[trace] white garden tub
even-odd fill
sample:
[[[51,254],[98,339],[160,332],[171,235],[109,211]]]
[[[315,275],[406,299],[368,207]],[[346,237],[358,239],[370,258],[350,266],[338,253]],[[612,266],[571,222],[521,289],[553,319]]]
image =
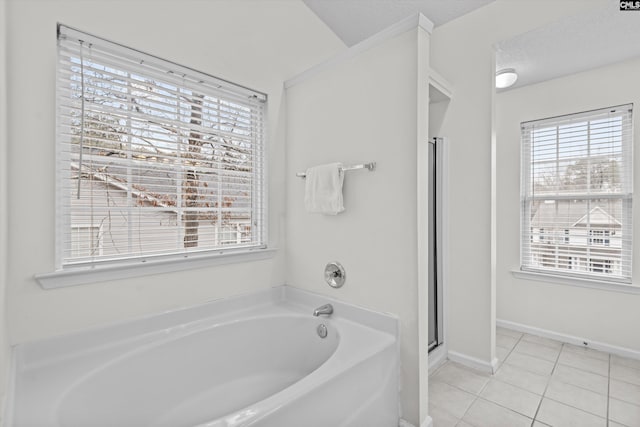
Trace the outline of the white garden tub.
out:
[[[6,426],[25,427],[191,427],[195,426],[226,427],[252,426],[257,427],[397,427],[399,419],[397,319],[337,302],[324,297],[283,286],[265,292],[213,302],[200,306],[72,335],[18,346],[15,350],[14,388]],[[328,302],[334,304],[334,315],[313,317],[313,309]],[[321,323],[327,327],[327,338],[321,338],[315,330]]]

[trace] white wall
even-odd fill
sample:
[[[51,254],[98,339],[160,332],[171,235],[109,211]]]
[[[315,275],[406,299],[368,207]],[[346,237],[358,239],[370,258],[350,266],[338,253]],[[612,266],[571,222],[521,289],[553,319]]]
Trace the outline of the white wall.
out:
[[[582,288],[573,286],[519,279],[512,276],[511,270],[519,270],[520,144],[520,122],[634,102],[634,134],[635,148],[640,140],[640,87],[637,80],[640,73],[640,58],[634,60],[500,93],[496,98],[498,157],[497,161],[498,187],[497,213],[498,219],[497,318],[598,342],[640,351],[640,335],[636,327],[640,324],[640,295]],[[636,248],[640,238],[640,210],[634,202],[634,241]],[[633,264],[634,276],[633,284],[639,287],[640,251],[634,250]],[[636,148],[634,160],[636,195],[640,185],[640,156]]]
[[[492,132],[495,60],[492,46],[498,41],[535,28],[571,13],[604,3],[600,0],[585,1],[563,0],[499,0],[435,29],[431,39],[431,66],[451,84],[453,94],[438,135],[447,137],[449,142],[449,208],[449,251],[446,255],[449,260],[449,269],[445,274],[447,279],[449,303],[445,310],[448,329],[445,333],[449,351],[464,356],[467,360],[488,367],[494,357],[495,329],[495,258],[492,254],[496,244],[492,216],[495,209],[492,199],[492,166],[493,137]]]
[[[422,75],[418,65],[428,66],[428,34],[422,29],[413,29],[299,82],[287,90],[288,117],[287,122],[287,280],[288,284],[377,310],[399,315],[401,324],[402,401],[404,418],[418,426],[419,404],[419,384],[418,336],[417,175],[418,135],[425,131],[418,126],[418,109],[427,107],[418,104],[427,94],[427,78]],[[374,172],[356,171],[346,173],[344,188],[345,212],[334,216],[307,213],[304,208],[304,180],[295,177],[296,172],[304,171],[311,166],[337,161],[347,164],[377,161],[377,168]],[[330,261],[338,261],[346,268],[346,284],[340,289],[330,288],[323,280],[324,265]],[[427,111],[423,111],[422,127],[426,128]],[[419,75],[424,83],[422,88],[417,88]]]
[[[6,117],[7,113],[6,92],[7,88],[6,73],[6,0],[0,0],[0,419],[2,415],[2,404],[5,392],[7,366],[9,359],[9,346],[6,319],[6,302],[7,234],[8,229],[7,216],[7,123]]]
[[[285,112],[282,83],[287,78],[323,60],[345,47],[300,0],[243,1],[151,0],[8,0],[6,27],[8,34],[8,168],[9,184],[8,285],[9,321],[12,344],[98,325],[284,283],[284,259],[284,120]],[[45,291],[34,281],[34,274],[54,271],[54,170],[56,27],[57,21],[267,93],[269,97],[269,168],[271,244],[281,249],[273,259],[152,276]]]

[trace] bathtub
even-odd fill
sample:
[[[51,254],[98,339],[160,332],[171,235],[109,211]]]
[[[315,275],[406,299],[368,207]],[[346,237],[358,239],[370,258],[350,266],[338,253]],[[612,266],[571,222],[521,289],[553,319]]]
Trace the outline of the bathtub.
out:
[[[400,418],[398,373],[399,369],[398,319],[285,286],[258,293],[216,301],[198,306],[70,335],[17,346],[14,350],[13,391],[10,395],[7,427],[241,427],[397,427]],[[330,302],[335,310],[331,316],[313,317],[313,309]],[[326,337],[322,338],[317,331],[318,325],[324,325]]]

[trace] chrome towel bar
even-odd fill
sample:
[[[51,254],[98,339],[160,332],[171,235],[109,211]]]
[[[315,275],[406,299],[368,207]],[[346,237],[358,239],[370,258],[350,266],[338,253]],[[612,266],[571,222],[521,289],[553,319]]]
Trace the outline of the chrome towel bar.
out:
[[[356,170],[361,169],[367,169],[371,171],[375,170],[376,166],[376,162],[370,162],[368,163],[360,164],[344,166],[341,169],[344,171]],[[295,174],[298,177],[305,178],[306,176],[306,172],[299,172]]]

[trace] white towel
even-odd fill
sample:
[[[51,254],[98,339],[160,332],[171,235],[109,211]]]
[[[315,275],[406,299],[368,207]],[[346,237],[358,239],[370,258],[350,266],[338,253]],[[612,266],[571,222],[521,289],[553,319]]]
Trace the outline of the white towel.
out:
[[[344,172],[340,163],[333,163],[309,168],[306,172],[305,195],[304,203],[307,211],[311,213],[319,213],[331,215],[335,215],[344,211],[342,190],[344,178]]]

